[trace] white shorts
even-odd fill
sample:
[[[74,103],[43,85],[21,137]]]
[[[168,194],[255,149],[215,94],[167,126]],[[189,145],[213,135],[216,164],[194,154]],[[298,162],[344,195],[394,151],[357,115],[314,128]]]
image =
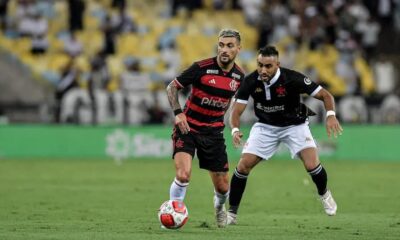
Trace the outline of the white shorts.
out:
[[[308,148],[316,148],[316,144],[308,126],[308,122],[305,123],[298,125],[294,125],[283,127],[279,127],[261,123],[255,123],[252,128],[248,139],[243,148],[242,153],[250,153],[258,156],[262,158],[267,160],[273,156],[277,150],[282,141],[289,149],[293,158],[302,150]]]

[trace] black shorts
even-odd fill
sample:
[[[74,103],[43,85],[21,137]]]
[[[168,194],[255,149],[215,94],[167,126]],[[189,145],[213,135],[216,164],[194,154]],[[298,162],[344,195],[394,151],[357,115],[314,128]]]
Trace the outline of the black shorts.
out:
[[[189,154],[194,157],[196,152],[199,162],[199,167],[213,172],[225,172],[229,171],[229,167],[226,149],[225,140],[222,133],[210,134],[203,134],[191,132],[187,134],[181,134],[179,129],[174,128],[174,131],[172,135],[173,145],[173,159],[175,154],[179,152],[185,152]]]

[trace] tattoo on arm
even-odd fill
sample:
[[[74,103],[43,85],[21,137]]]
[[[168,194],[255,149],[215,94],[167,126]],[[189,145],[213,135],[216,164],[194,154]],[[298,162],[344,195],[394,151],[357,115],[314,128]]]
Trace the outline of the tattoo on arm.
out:
[[[167,87],[166,89],[169,102],[172,109],[173,110],[181,109],[180,102],[179,104],[178,91],[179,91],[175,82],[173,80]]]

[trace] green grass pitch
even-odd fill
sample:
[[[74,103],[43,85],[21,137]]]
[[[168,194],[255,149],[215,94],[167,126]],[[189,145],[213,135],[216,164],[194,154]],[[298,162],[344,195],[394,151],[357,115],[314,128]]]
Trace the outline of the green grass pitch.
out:
[[[100,240],[121,239],[193,240],[200,239],[294,239],[363,239],[400,239],[400,162],[324,161],[329,177],[329,185],[338,204],[338,214],[333,217],[326,216],[316,195],[314,185],[298,160],[282,161],[272,160],[261,164],[255,168],[250,177],[239,213],[239,225],[219,229],[215,227],[212,204],[213,189],[208,173],[197,167],[198,161],[194,160],[192,178],[185,201],[189,211],[189,221],[181,230],[161,230],[157,217],[157,209],[169,196],[169,187],[174,175],[172,160],[128,160],[119,166],[110,160],[4,160],[0,161],[0,240],[92,239]],[[231,173],[237,163],[231,162]]]

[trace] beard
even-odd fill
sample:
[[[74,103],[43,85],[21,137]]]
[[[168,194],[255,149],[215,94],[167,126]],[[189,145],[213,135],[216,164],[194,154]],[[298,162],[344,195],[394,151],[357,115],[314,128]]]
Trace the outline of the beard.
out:
[[[229,59],[231,58],[228,56],[224,56],[220,55],[219,58],[220,63],[224,65],[228,65],[233,62],[233,59]]]
[[[261,81],[265,82],[269,82],[270,81],[272,77],[271,77],[267,75],[264,76],[259,73],[259,77]]]

